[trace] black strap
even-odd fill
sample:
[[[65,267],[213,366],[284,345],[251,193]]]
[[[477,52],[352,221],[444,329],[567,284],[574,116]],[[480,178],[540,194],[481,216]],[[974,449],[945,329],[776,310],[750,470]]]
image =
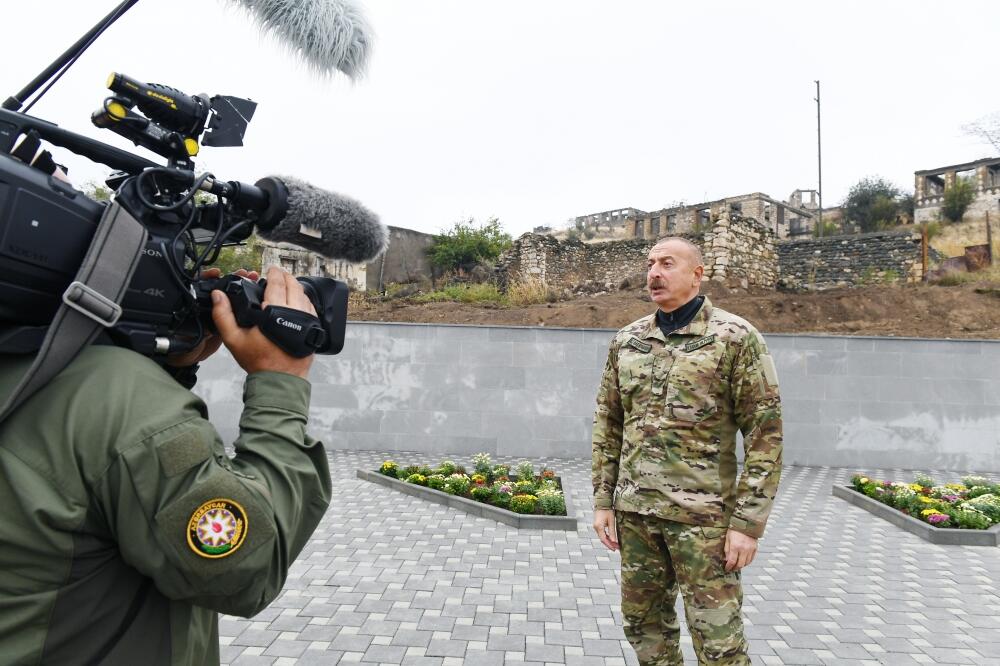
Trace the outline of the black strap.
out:
[[[65,368],[82,349],[92,342],[102,327],[114,326],[121,313],[120,303],[142,254],[147,235],[145,228],[117,203],[112,203],[105,210],[90,246],[73,283],[63,293],[63,302],[50,325],[34,361],[0,409],[1,422],[25,400]]]

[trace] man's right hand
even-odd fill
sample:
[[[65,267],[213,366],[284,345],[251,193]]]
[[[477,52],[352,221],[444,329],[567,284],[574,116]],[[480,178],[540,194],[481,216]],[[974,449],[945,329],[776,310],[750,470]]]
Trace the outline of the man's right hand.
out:
[[[249,374],[262,371],[280,372],[306,378],[313,361],[313,355],[302,358],[291,357],[267,338],[257,327],[243,328],[237,324],[229,300],[222,291],[216,290],[212,292],[212,317],[223,342],[230,351],[238,364]],[[306,295],[302,286],[294,277],[278,267],[270,267],[266,275],[267,283],[264,294],[263,309],[271,305],[288,307],[316,315],[315,309]]]
[[[618,551],[620,547],[617,538],[617,532],[614,511],[609,509],[595,509],[593,526],[602,543],[611,551]]]

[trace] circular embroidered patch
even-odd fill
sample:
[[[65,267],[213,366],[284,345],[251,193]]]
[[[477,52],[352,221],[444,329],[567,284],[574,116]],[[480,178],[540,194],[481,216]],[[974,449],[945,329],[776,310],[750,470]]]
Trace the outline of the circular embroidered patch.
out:
[[[200,556],[213,559],[226,557],[232,554],[242,545],[247,533],[248,523],[244,509],[231,499],[217,498],[204,503],[193,513],[188,523],[187,540],[191,549]]]

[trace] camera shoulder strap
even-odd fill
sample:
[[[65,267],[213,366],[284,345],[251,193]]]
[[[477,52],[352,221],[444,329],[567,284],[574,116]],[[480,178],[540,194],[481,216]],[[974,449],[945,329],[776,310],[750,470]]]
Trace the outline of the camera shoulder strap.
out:
[[[120,303],[142,254],[147,236],[145,228],[121,206],[113,202],[105,209],[93,239],[75,279],[64,292],[60,306],[31,365],[0,409],[1,422],[25,400],[65,368],[82,349],[92,342],[102,327],[111,327],[116,323],[122,312]]]

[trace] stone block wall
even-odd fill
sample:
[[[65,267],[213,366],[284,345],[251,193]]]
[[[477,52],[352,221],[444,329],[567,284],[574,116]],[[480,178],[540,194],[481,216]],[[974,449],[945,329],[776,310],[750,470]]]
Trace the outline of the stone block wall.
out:
[[[336,356],[317,356],[310,374],[312,390],[309,431],[331,448],[469,455],[479,452],[509,456],[589,458],[596,394],[613,330],[596,330],[350,322],[344,351]],[[836,466],[854,469],[883,468],[996,472],[1000,465],[1000,341],[898,339],[766,334],[781,384],[786,464]],[[195,392],[204,399],[224,441],[231,442],[238,436],[244,374],[224,349],[203,363]]]
[[[760,225],[753,217],[723,214],[715,221],[711,230],[704,235],[703,251],[706,278],[745,288],[752,286],[768,288],[773,288],[778,278],[778,262],[774,232]]]
[[[922,277],[921,235],[908,232],[877,232],[869,234],[781,242],[777,246],[780,271],[778,287],[795,290],[821,290],[830,288],[856,286],[893,280],[919,281]]]

